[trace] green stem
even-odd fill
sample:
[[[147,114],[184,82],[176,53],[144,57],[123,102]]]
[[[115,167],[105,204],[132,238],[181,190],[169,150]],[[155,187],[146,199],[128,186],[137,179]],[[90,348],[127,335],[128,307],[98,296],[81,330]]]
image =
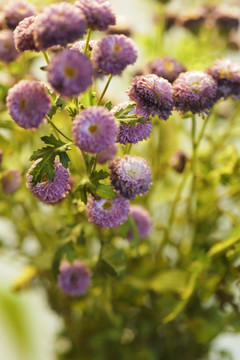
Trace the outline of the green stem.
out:
[[[87,55],[88,51],[88,47],[90,40],[92,29],[91,25],[88,29],[86,41],[84,51],[84,55]]]
[[[79,113],[79,100],[77,96],[75,99],[74,97],[74,101],[76,106],[77,113]]]
[[[207,117],[204,121],[203,125],[197,138],[196,143],[196,150],[197,150],[200,144],[201,140],[203,137],[205,130],[206,127],[212,117],[214,113],[214,112],[209,115]]]
[[[51,63],[50,62],[50,61],[47,51],[43,51],[43,54],[47,64]]]
[[[106,84],[100,97],[97,103],[98,106],[101,102],[106,92],[111,81],[113,75],[111,74],[110,73]]]
[[[196,155],[197,143],[195,139],[196,137],[196,118],[194,114],[192,117],[192,129],[191,133],[192,145],[192,156],[191,165],[192,181],[190,193],[189,198],[188,212],[190,219],[193,214],[195,205],[195,201],[194,197],[196,178]]]
[[[60,134],[66,139],[70,141],[72,144],[73,140],[66,135],[59,129],[58,128],[51,120],[48,116],[46,116],[48,123]]]
[[[97,165],[98,159],[98,153],[95,157],[94,163],[92,169],[91,173],[92,172],[93,174],[95,170]]]

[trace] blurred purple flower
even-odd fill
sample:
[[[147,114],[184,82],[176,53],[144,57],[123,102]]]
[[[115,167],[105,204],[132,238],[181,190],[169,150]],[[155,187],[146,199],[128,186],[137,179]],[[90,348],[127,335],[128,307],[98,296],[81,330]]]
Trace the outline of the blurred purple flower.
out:
[[[92,84],[92,80],[93,70],[91,62],[88,57],[75,50],[67,49],[55,55],[52,58],[47,68],[47,77],[49,82],[56,91],[65,96],[69,97],[76,96],[85,91]]]
[[[98,153],[98,160],[97,160],[99,164],[103,164],[113,159],[117,152],[117,144],[115,143],[113,144],[112,144],[105,150]]]
[[[14,121],[21,127],[28,129],[34,129],[38,128],[49,111],[51,106],[51,101],[44,87],[40,82],[33,80],[22,80],[16,84],[8,91],[7,102],[7,106],[9,113]]]
[[[47,204],[55,204],[59,202],[65,198],[70,189],[69,180],[69,173],[68,169],[65,169],[59,160],[60,159],[55,159],[54,172],[55,170],[55,177],[53,182],[50,181],[46,174],[42,177],[41,182],[37,183],[36,186],[32,186],[31,183],[33,177],[30,174],[31,172],[40,160],[37,160],[28,171],[27,176],[27,182],[26,184],[31,193],[38,199],[43,202]]]
[[[184,65],[175,59],[171,57],[165,57],[161,58],[158,58],[148,63],[147,68],[147,72],[150,74],[156,74],[157,76],[165,78],[167,80],[172,83],[179,75],[181,73],[186,71],[186,69]]]
[[[13,34],[12,30],[6,29],[0,31],[0,60],[7,63],[12,61],[16,59],[18,55],[18,52],[16,48],[15,47],[14,41]]]
[[[36,21],[34,37],[36,44],[39,49],[44,50],[52,46],[58,45],[65,46],[69,43],[71,43],[80,38],[81,38],[86,31],[87,27],[86,21],[84,16],[81,10],[74,6],[68,3],[64,2],[59,2],[61,3],[53,4],[44,8],[42,13],[36,17]]]
[[[126,155],[122,158],[118,157],[111,162],[109,167],[110,171],[110,178],[112,186],[114,186],[116,190],[120,191],[121,195],[129,199],[135,199],[136,195],[142,195],[147,193],[152,183],[151,178],[151,172],[149,167],[145,159],[139,157]]]
[[[238,64],[234,63],[229,59],[218,59],[205,71],[214,78],[217,83],[219,92],[221,96],[225,99],[230,96],[238,101],[240,98],[240,67]]]
[[[134,64],[137,58],[137,51],[134,42],[130,39],[123,35],[109,35],[99,41],[93,49],[92,54],[92,58],[93,64],[96,70],[101,71],[106,74],[119,75],[129,64]]]
[[[14,29],[19,23],[21,21],[25,18],[38,14],[34,5],[25,1],[11,1],[6,4],[4,8],[5,18],[6,23],[9,28]]]
[[[30,16],[32,17],[28,17],[21,21],[15,29],[13,34],[14,36],[14,41],[16,48],[19,52],[23,52],[27,50],[38,51],[38,50],[34,41],[34,36],[35,22],[36,16]]]
[[[185,113],[189,111],[194,114],[198,114],[202,115],[207,114],[217,100],[219,99],[217,85],[214,79],[209,75],[201,71],[187,71],[189,72],[181,73],[179,76],[173,83],[173,96],[176,109],[181,113]]]
[[[151,116],[157,116],[161,119],[167,120],[171,114],[173,106],[172,87],[170,83],[166,79],[160,78],[154,74],[142,76],[137,76],[133,78],[129,89],[127,93],[130,99],[131,100],[136,102],[136,114],[148,118]]]
[[[116,142],[117,132],[117,125],[114,117],[106,108],[99,106],[92,106],[84,110],[78,115],[76,117],[73,123],[73,127],[72,132],[74,143],[82,150],[93,154],[98,153],[107,149],[108,147]]]
[[[148,236],[152,229],[152,220],[150,215],[148,211],[141,206],[137,205],[131,205],[130,208],[130,214],[132,217],[136,225],[140,239],[145,237]],[[127,239],[130,241],[134,240],[133,239],[133,233],[131,229],[127,234]]]
[[[95,30],[105,31],[111,25],[115,25],[116,21],[116,17],[112,9],[110,2],[107,0],[77,0],[75,4],[84,14],[88,23],[88,26],[91,26],[92,29]]]
[[[11,169],[4,174],[1,180],[2,187],[2,191],[7,194],[10,194],[16,191],[19,187],[22,179],[20,171],[16,169]]]
[[[104,199],[97,200],[92,196],[90,195],[87,202],[86,211],[88,217],[88,221],[98,227],[103,228],[113,228],[118,226],[125,222],[127,218],[129,210],[129,201],[121,196],[117,198],[113,199],[108,199],[110,200]]]
[[[83,263],[78,260],[74,260],[72,265],[65,260],[61,263],[60,268],[60,272],[58,276],[58,286],[61,290],[61,291],[67,295],[76,297],[85,294],[90,284],[91,278],[91,272]]]

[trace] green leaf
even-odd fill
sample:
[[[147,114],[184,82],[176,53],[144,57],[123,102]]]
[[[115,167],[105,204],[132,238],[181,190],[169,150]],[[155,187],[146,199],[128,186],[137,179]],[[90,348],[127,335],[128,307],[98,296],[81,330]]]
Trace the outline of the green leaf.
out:
[[[39,149],[34,152],[30,158],[31,162],[36,160],[41,159],[33,169],[30,174],[34,177],[33,178],[31,183],[33,187],[34,186],[41,181],[42,177],[46,174],[49,180],[53,182],[55,177],[54,165],[55,157],[59,155],[60,161],[66,169],[70,160],[66,152],[66,150],[70,149],[68,145],[60,140],[56,138],[52,135],[41,137],[42,141],[49,146]]]
[[[65,243],[58,248],[53,258],[52,266],[52,270],[55,277],[56,278],[57,277],[59,272],[59,268],[62,258],[64,257],[70,262],[72,262],[76,257],[73,241],[72,240]]]
[[[108,178],[110,174],[108,173],[110,172],[107,172],[101,169],[100,171],[95,171],[91,174],[90,181],[96,186],[98,186],[100,180],[102,180]]]
[[[126,117],[129,113],[129,112],[133,110],[136,105],[135,103],[131,104],[130,104],[124,108],[122,108],[116,112],[114,114],[115,117],[118,118],[122,118]],[[134,116],[136,116],[135,114]]]
[[[97,186],[96,193],[98,195],[106,199],[114,199],[118,197],[118,196],[112,187],[104,184],[100,184]]]
[[[162,272],[159,274],[152,280],[148,283],[149,288],[157,293],[163,293],[171,291],[172,292],[178,293],[182,293],[186,288],[188,284],[188,278],[189,278],[188,274],[184,271],[180,269],[173,269],[166,271]]]
[[[110,100],[106,102],[104,106],[106,108],[110,111],[112,108],[112,101]]]
[[[240,239],[240,225],[239,225],[232,231],[228,238],[222,241],[218,242],[212,246],[208,252],[208,255],[211,257],[219,254],[223,252],[229,248],[230,247],[236,244]]]
[[[98,262],[97,266],[97,270],[98,274],[99,274],[104,277],[109,277],[107,276],[116,277],[118,276],[118,274],[114,267],[109,263],[105,260],[104,259],[100,259]]]

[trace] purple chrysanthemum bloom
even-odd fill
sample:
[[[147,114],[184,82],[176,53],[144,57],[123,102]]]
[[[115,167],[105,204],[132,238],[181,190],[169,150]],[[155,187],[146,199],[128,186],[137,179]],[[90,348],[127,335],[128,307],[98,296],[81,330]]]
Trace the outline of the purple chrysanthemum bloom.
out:
[[[201,71],[187,71],[189,72],[181,73],[179,76],[173,83],[173,94],[174,102],[176,109],[183,113],[190,111],[194,114],[198,114],[202,115],[207,114],[217,100],[219,99],[217,85],[214,79],[209,75]]]
[[[45,8],[41,14],[37,16],[35,29],[34,36],[35,41],[37,45],[41,50],[45,50],[52,46],[58,45],[65,46],[69,43],[71,43],[80,38],[82,38],[83,34],[86,32],[87,26],[85,18],[81,10],[74,6],[70,4],[65,2],[60,2],[62,3],[53,4]]]
[[[21,21],[25,18],[38,14],[34,5],[25,1],[11,1],[4,7],[5,19],[6,23],[9,28],[14,29],[19,23]]]
[[[116,17],[108,0],[77,0],[75,4],[77,7],[81,9],[85,16],[89,26],[94,30],[106,31],[105,30],[111,25],[115,25],[116,21]]]
[[[154,74],[142,76],[137,76],[133,78],[129,90],[126,91],[130,99],[131,100],[136,102],[136,114],[142,116],[146,118],[157,115],[161,119],[167,120],[171,114],[173,106],[172,86],[166,79],[160,78]]]
[[[22,179],[20,171],[16,169],[12,169],[12,170],[7,171],[3,176],[1,180],[2,187],[2,191],[7,194],[10,194],[16,191],[19,187]]]
[[[91,272],[83,263],[78,260],[74,260],[72,265],[65,260],[61,263],[60,268],[60,272],[58,276],[58,286],[64,294],[71,296],[79,296],[85,294],[90,284],[91,278]]]
[[[119,75],[129,64],[134,64],[137,58],[137,51],[134,42],[129,38],[124,35],[109,35],[99,41],[93,49],[92,54],[92,59],[94,66],[96,70],[101,71],[106,74]]]
[[[205,71],[214,78],[217,83],[219,92],[221,96],[225,99],[230,96],[237,100],[240,98],[240,66],[234,63],[229,59],[220,59],[215,61],[211,67]]]
[[[21,127],[28,129],[34,129],[38,128],[45,117],[48,113],[51,107],[51,101],[44,87],[40,82],[33,80],[22,80],[15,85],[8,91],[7,102],[7,106],[9,113],[14,121]]]
[[[50,63],[47,67],[47,77],[49,82],[55,90],[61,94],[68,97],[77,96],[85,91],[92,83],[93,70],[91,62],[88,57],[75,50],[67,49],[57,54],[51,59]]]
[[[139,141],[146,140],[150,137],[150,134],[152,130],[152,121],[148,121],[144,123],[138,122],[133,124],[127,123],[123,121],[123,122],[120,123],[118,131],[117,142],[125,145],[129,143],[135,144],[139,142]],[[112,108],[111,112],[114,114],[120,110],[125,108],[131,103],[129,102],[124,102],[126,103],[120,104]],[[128,113],[131,114],[131,115],[135,113],[135,109],[134,109]]]
[[[126,221],[129,211],[129,201],[120,195],[118,198],[112,199],[105,199],[101,198],[100,200],[96,200],[93,196],[90,195],[87,202],[86,211],[88,217],[88,221],[98,227],[103,228],[113,228],[117,227]]]
[[[148,236],[152,228],[152,220],[148,211],[141,206],[137,205],[131,205],[130,208],[130,214],[134,221],[136,225],[140,239],[145,237]],[[133,239],[133,233],[131,229],[127,234],[126,238],[130,241],[134,240]]]
[[[0,61],[6,62],[7,63],[12,61],[16,59],[18,55],[18,52],[15,47],[12,30],[6,29],[0,31]]]
[[[162,58],[158,58],[148,63],[147,68],[147,72],[150,74],[155,74],[160,77],[162,77],[168,80],[168,81],[172,83],[179,75],[181,73],[186,71],[186,69],[184,65],[172,57],[164,57]]]
[[[26,18],[20,22],[14,31],[13,36],[14,34],[14,41],[16,49],[20,52],[23,52],[27,50],[38,51],[38,50],[34,41],[34,36],[35,22],[36,16],[32,16]]]
[[[26,184],[31,193],[38,199],[43,202],[47,204],[55,204],[65,198],[70,189],[69,180],[69,170],[63,167],[59,159],[55,159],[54,169],[55,173],[55,177],[53,182],[51,182],[46,174],[42,177],[41,182],[37,183],[36,186],[31,186],[31,182],[33,178],[31,173],[34,168],[41,159],[37,160],[31,167],[28,171],[27,176],[27,182]]]
[[[103,164],[113,159],[117,152],[117,144],[115,143],[111,145],[107,148],[107,149],[98,153],[98,158],[97,160],[99,164]]]
[[[72,133],[74,142],[81,150],[94,154],[105,150],[112,144],[116,143],[117,131],[117,125],[114,116],[106,108],[99,106],[93,106],[87,108],[77,115],[73,123]]]
[[[151,178],[151,172],[149,167],[145,159],[139,157],[126,155],[122,158],[118,157],[111,162],[109,167],[110,171],[110,176],[111,184],[126,198],[131,199],[135,199],[136,195],[142,195],[148,192],[149,188],[152,183]]]

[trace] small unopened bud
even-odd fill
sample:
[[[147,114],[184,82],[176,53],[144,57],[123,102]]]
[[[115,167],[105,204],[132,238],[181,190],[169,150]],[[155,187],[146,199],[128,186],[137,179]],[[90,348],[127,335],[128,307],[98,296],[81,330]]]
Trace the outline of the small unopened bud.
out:
[[[21,181],[21,176],[20,171],[16,169],[12,169],[12,170],[7,171],[1,180],[2,186],[2,191],[7,194],[10,194],[17,190],[19,188]]]
[[[170,164],[171,166],[176,172],[181,173],[184,171],[187,160],[187,158],[184,152],[180,151],[179,151],[174,154],[173,155],[170,160]]]

